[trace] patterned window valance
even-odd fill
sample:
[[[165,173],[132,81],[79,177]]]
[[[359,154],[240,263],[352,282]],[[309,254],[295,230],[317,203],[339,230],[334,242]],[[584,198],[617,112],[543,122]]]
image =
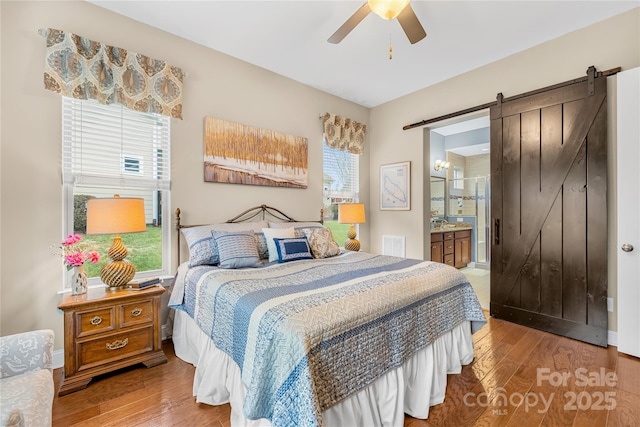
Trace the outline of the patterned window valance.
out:
[[[322,117],[323,121],[325,141],[329,147],[347,151],[353,154],[362,154],[364,150],[364,145],[366,130],[366,125],[357,122],[347,118],[343,118],[334,114],[326,113]]]
[[[103,104],[121,104],[132,110],[156,113],[175,118],[182,119],[182,99],[184,74],[180,68],[172,66],[161,60],[157,60],[116,47],[106,45],[69,33],[54,29],[40,30],[40,34],[46,38],[46,52],[44,78],[44,85],[46,89],[77,99],[94,99]]]

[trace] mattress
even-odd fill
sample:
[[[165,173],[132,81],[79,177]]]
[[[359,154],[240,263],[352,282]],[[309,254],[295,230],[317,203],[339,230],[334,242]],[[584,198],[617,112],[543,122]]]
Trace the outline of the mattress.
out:
[[[454,362],[436,363],[440,376],[473,359],[468,352],[459,352],[460,348],[469,349],[471,333],[482,325],[486,320],[474,292],[464,275],[455,269],[440,263],[361,253],[350,252],[332,258],[268,264],[260,267],[231,270],[208,266],[180,270],[169,304],[188,316],[198,329],[210,342],[210,349],[205,351],[199,339],[195,339],[197,351],[186,352],[182,340],[176,351],[179,356],[189,354],[188,361],[197,365],[197,378],[205,359],[214,354],[216,365],[226,366],[226,377],[240,379],[232,388],[236,401],[232,403],[236,419],[267,419],[275,426],[324,425],[332,416],[329,410],[347,404],[354,397],[379,383],[398,370],[402,373],[424,353],[442,347],[446,350],[437,356],[454,354]],[[407,408],[395,404],[396,411],[378,413],[380,425],[395,425]],[[220,397],[212,398],[197,392],[198,399],[208,403],[221,403]],[[422,411],[438,399],[438,393],[429,393],[428,403],[422,402]],[[181,331],[175,331],[173,340],[181,340]],[[436,344],[440,337],[450,345]],[[391,424],[382,421],[388,416],[393,419]],[[211,375],[206,375],[204,385]],[[422,415],[409,408],[417,416]]]

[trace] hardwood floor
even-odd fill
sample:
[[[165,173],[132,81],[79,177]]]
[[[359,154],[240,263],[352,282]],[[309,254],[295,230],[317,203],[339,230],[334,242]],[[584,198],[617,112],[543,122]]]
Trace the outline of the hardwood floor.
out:
[[[640,359],[619,354],[614,346],[605,349],[499,320],[489,319],[489,323],[474,335],[476,350],[474,362],[464,367],[461,374],[448,376],[447,392],[444,403],[431,408],[428,421],[405,417],[405,427],[458,426],[573,426],[577,427],[600,426],[640,426]],[[86,389],[55,399],[53,406],[53,426],[229,426],[230,409],[229,404],[215,407],[196,403],[192,395],[192,381],[195,368],[175,356],[171,340],[162,343],[169,362],[152,368],[133,367],[95,378]],[[60,382],[61,368],[54,371],[56,390]],[[598,409],[610,405],[612,410]]]

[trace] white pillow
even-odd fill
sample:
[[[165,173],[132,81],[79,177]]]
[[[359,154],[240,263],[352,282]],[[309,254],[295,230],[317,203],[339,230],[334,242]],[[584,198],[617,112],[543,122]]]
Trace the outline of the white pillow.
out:
[[[304,221],[297,222],[269,222],[269,228],[291,228],[289,227],[297,228],[318,228],[324,225],[319,222],[314,222],[310,221],[302,222]]]
[[[270,228],[263,228],[262,231],[264,234],[267,244],[269,255],[269,262],[278,261],[278,254],[274,238],[292,238],[296,237],[294,228],[282,228],[278,229]]]
[[[305,237],[305,231],[309,229],[316,228],[323,228],[322,224],[318,222],[269,222],[269,228],[288,228],[292,227],[295,231],[295,237]]]

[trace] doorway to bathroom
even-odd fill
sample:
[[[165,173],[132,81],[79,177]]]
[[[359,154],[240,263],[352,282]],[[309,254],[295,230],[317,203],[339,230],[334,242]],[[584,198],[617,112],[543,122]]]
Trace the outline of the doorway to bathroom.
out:
[[[489,310],[490,292],[490,220],[491,216],[490,207],[490,126],[488,110],[476,114],[472,117],[458,117],[454,123],[450,120],[433,124],[425,132],[429,132],[429,160],[425,163],[430,165],[429,173],[431,208],[428,212],[430,226],[428,232],[433,239],[433,245],[437,246],[437,233],[451,231],[454,235],[463,234],[460,230],[470,230],[470,261],[460,268],[474,288],[483,308]],[[457,239],[454,239],[453,250],[460,249]],[[455,267],[461,267],[458,262]]]

